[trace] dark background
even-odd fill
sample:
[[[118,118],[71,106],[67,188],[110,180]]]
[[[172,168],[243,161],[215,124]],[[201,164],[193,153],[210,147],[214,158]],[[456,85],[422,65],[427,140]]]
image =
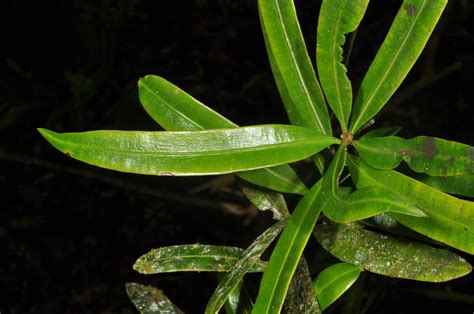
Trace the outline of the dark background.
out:
[[[110,0],[72,1],[1,1],[0,6],[1,21],[0,78],[0,187],[2,194],[0,205],[0,313],[135,313],[125,293],[124,284],[130,281],[152,284],[160,288],[182,309],[190,313],[201,313],[216,284],[214,274],[179,273],[151,276],[138,275],[131,268],[137,257],[153,248],[171,244],[194,243],[224,244],[245,247],[270,223],[270,215],[246,209],[248,205],[234,185],[193,193],[192,189],[208,182],[211,178],[159,178],[116,173],[92,167],[64,157],[39,136],[36,127],[44,127],[58,131],[83,131],[95,129],[159,130],[138,103],[136,83],[139,77],[150,74],[163,76],[238,124],[287,123],[267,60],[256,9],[256,0],[194,0],[180,1]],[[401,136],[430,135],[473,144],[473,28],[474,6],[471,1],[452,0],[425,51],[398,93],[376,121],[378,126],[403,126]],[[474,306],[473,275],[443,284],[431,284],[392,279],[374,275],[365,275],[357,291],[361,292],[361,306],[350,308],[352,313],[400,313],[431,312],[472,313]],[[359,30],[348,71],[355,90],[380,45],[401,2],[373,0]],[[298,0],[297,6],[310,53],[314,55],[315,26],[320,2]],[[227,210],[222,204],[224,200],[238,205],[236,212]],[[344,299],[333,311],[343,311]],[[248,280],[257,283],[258,275]]]

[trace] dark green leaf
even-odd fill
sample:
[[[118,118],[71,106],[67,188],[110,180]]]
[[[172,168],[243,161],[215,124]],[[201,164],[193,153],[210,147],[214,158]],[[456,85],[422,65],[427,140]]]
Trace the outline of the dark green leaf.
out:
[[[389,215],[404,225],[416,231],[433,239],[447,244],[458,249],[474,255],[474,203],[464,200],[458,199],[428,186],[416,180],[395,171],[384,171],[375,169],[367,165],[354,156],[350,156],[348,163],[352,178],[359,189],[368,186],[377,186],[387,191],[387,193],[393,193],[407,199],[424,212],[428,217],[415,217],[390,213]]]
[[[435,177],[424,175],[420,175],[416,177],[416,179],[430,186],[450,194],[454,194],[462,196],[470,197],[474,197],[474,173],[464,175],[456,176],[439,176]]]
[[[322,247],[342,261],[360,266],[368,271],[392,277],[432,282],[441,282],[451,280],[468,274],[472,268],[470,264],[457,255],[447,250],[434,248],[425,244],[381,234],[366,230],[356,223],[344,224],[325,223],[315,229],[315,234]]]
[[[168,176],[173,175],[201,175],[229,173],[260,168],[297,161],[309,157],[330,145],[339,142],[339,140],[301,127],[278,125],[268,125],[233,129],[225,129],[191,132],[155,132],[133,131],[94,131],[79,133],[65,133],[61,134],[43,129],[38,130],[53,146],[67,155],[90,164],[113,170],[143,174],[160,175]]]
[[[354,134],[383,107],[400,85],[418,58],[446,5],[447,0],[405,0],[402,5],[383,43],[363,80],[355,101],[350,130]]]
[[[401,129],[401,127],[380,127],[382,128],[377,128],[369,131],[363,135],[362,135],[361,139],[365,140],[370,138],[381,137],[392,136],[397,134]]]
[[[157,314],[164,313],[175,314],[179,314],[184,313],[178,308],[166,297],[162,291],[151,286],[145,286],[140,284],[134,283],[126,283],[126,290],[127,294],[136,307],[138,311],[142,314]]]
[[[155,249],[137,259],[133,267],[138,272],[144,274],[151,274],[171,272],[194,271],[227,272],[233,269],[234,265],[238,260],[243,252],[240,248],[233,247],[194,244],[190,245],[183,245],[171,246]],[[255,257],[249,271],[252,272],[262,272],[266,264]]]
[[[296,268],[309,237],[320,213],[320,206],[316,203],[321,186],[321,181],[320,181],[312,187],[299,203],[289,220],[287,225],[272,253],[271,257],[263,276],[254,309],[254,313],[278,313],[281,309],[293,274]]]
[[[273,219],[278,220],[282,220],[290,215],[284,198],[282,194],[270,191],[263,191],[259,189],[251,188],[247,186],[243,186],[242,189],[243,192],[250,202],[260,210],[269,210],[273,212]]]
[[[160,77],[152,75],[148,75],[138,81],[139,90],[139,95],[141,103],[150,116],[167,131],[199,131],[209,129],[234,128],[238,126],[188,94],[171,83]],[[305,185],[288,165],[282,165],[274,167],[254,170],[238,173],[238,176],[254,184],[258,185],[281,192],[292,193],[304,195],[307,190]]]
[[[421,173],[426,173],[433,176],[450,176],[461,175],[474,172],[474,147],[460,143],[431,137],[421,136],[410,139],[404,139],[393,136],[364,139],[356,142],[355,145],[362,159],[369,165],[378,169],[389,170],[398,166],[402,159],[415,171]]]
[[[421,210],[414,206],[406,199],[398,195],[377,187],[364,187],[352,193],[348,193],[347,189],[340,189],[338,183],[345,164],[347,152],[347,147],[342,144],[339,148],[335,157],[323,179],[323,185],[320,193],[321,197],[321,204],[324,215],[336,222],[348,222],[367,218],[388,211],[401,213],[406,215],[421,216],[425,216]]]
[[[314,288],[316,291],[318,301],[321,308],[323,310],[327,308],[347,291],[358,278],[362,270],[362,267],[348,263],[339,263],[330,266],[319,273],[314,282]]]
[[[347,70],[342,62],[343,56],[343,51],[342,46],[345,41],[345,34],[355,31],[363,17],[369,0],[324,0],[322,4],[319,15],[317,34],[317,41],[316,58],[319,78],[329,104],[340,123],[343,132],[347,132],[347,128],[352,106],[352,89],[351,84],[346,74]]]
[[[305,43],[299,25],[293,0],[258,0],[260,18],[268,54],[275,79],[291,122],[296,125],[303,126],[327,134],[331,134],[331,125],[323,95],[307,52]]]
[[[251,244],[248,249],[243,252],[241,256],[235,264],[230,272],[227,273],[222,280],[211,297],[206,307],[205,313],[218,313],[218,312],[224,304],[230,294],[237,286],[247,272],[251,269],[255,262],[284,228],[286,224],[287,220],[282,220],[268,229]]]

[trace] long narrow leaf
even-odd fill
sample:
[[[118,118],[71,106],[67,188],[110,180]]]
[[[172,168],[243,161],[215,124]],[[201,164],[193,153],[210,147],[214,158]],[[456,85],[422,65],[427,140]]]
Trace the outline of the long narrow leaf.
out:
[[[364,219],[385,212],[393,212],[415,216],[425,216],[422,211],[414,206],[406,199],[398,195],[377,187],[364,187],[352,193],[345,193],[346,189],[340,189],[338,183],[345,164],[347,152],[347,146],[341,145],[338,150],[335,157],[323,179],[323,185],[321,191],[321,204],[324,215],[336,222],[347,222]]]
[[[142,274],[152,274],[172,272],[195,271],[226,272],[231,270],[240,257],[244,250],[234,247],[193,244],[191,245],[177,245],[154,249],[138,258],[133,267],[133,269]],[[265,263],[255,258],[248,272],[259,272],[264,270]]]
[[[299,203],[289,220],[287,225],[278,242],[272,254],[263,276],[253,312],[254,313],[278,313],[281,309],[287,293],[290,282],[312,230],[320,213],[320,208],[316,202],[318,197],[321,186],[321,181],[320,181],[312,187]]]
[[[474,197],[474,173],[464,175],[456,176],[437,176],[435,177],[424,175],[417,176],[416,179],[430,186],[450,194],[454,194],[462,196],[470,197]]]
[[[458,199],[428,186],[416,180],[395,171],[384,171],[375,169],[365,164],[358,158],[352,156],[348,159],[351,176],[356,185],[361,188],[367,186],[377,186],[385,190],[389,193],[393,193],[399,195],[407,199],[424,212],[428,217],[414,217],[390,213],[390,215],[404,225],[435,240],[442,242],[463,251],[474,254],[474,202]]]
[[[451,280],[468,274],[472,269],[471,265],[461,257],[445,249],[439,249],[417,242],[376,233],[365,229],[355,223],[343,224],[325,223],[315,229],[316,238],[324,248],[340,260],[357,265],[371,272],[393,277],[432,282],[441,282]]]
[[[330,145],[339,142],[339,140],[301,127],[278,125],[269,125],[232,129],[225,129],[191,132],[153,132],[131,131],[94,131],[79,133],[65,133],[61,134],[43,129],[39,130],[44,137],[55,147],[67,155],[90,164],[113,170],[143,174],[160,175],[197,175],[220,174],[262,168],[296,161],[309,157]]]
[[[276,82],[283,100],[288,115],[292,123],[319,131],[325,134],[331,134],[331,125],[323,95],[310,60],[298,22],[295,8],[292,0],[258,0],[260,18],[268,54]]]
[[[319,304],[322,310],[326,309],[328,307],[348,290],[357,279],[363,269],[359,266],[348,263],[339,263],[330,266],[319,273],[314,282],[314,288],[316,291]]]
[[[320,9],[317,32],[317,40],[316,59],[320,82],[326,96],[328,103],[339,121],[343,132],[347,131],[352,105],[352,89],[351,84],[346,74],[347,70],[342,62],[343,56],[342,46],[345,41],[345,35],[356,30],[363,17],[369,1],[367,0],[324,0]]]
[[[447,0],[405,0],[402,5],[383,43],[363,80],[355,101],[350,130],[354,134],[384,106],[400,85],[418,58],[425,45],[446,5]]]
[[[251,268],[255,262],[273,241],[285,227],[287,220],[282,220],[268,229],[262,234],[243,252],[241,256],[235,264],[232,270],[225,275],[211,297],[206,307],[205,313],[213,314],[218,312],[224,304],[230,294],[238,285],[244,276]]]
[[[140,101],[147,112],[153,119],[167,131],[198,131],[210,129],[235,128],[238,126],[188,94],[173,84],[160,77],[152,75],[148,75],[138,81]],[[281,192],[292,193],[304,195],[307,190],[307,188],[294,171],[287,164],[274,167],[254,170],[238,173],[238,176],[254,184],[259,185]]]
[[[432,137],[422,136],[410,139],[405,139],[393,136],[387,137],[380,137],[365,139],[356,142],[355,144],[360,156],[367,164],[378,169],[387,170],[392,169],[398,166],[402,159],[408,164],[410,168],[416,172],[423,173],[434,176],[453,176],[474,173],[474,147],[460,143]]]
[[[158,289],[151,286],[145,286],[140,284],[134,283],[126,283],[126,290],[127,294],[136,307],[138,311],[142,314],[158,314],[162,313],[175,314],[182,314],[183,312],[170,301],[162,291]]]

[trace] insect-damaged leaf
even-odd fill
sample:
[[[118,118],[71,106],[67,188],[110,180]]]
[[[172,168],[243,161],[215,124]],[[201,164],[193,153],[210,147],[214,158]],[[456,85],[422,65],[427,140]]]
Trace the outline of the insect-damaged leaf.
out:
[[[345,262],[360,266],[368,271],[392,277],[431,282],[441,282],[451,280],[468,274],[472,268],[470,264],[457,255],[447,250],[435,248],[421,243],[376,233],[365,229],[356,223],[344,224],[337,224],[329,222],[317,226],[314,233],[320,244],[335,257]]]
[[[202,103],[173,84],[160,77],[152,75],[148,75],[138,81],[140,101],[147,112],[151,117],[167,131],[197,131],[210,129],[237,128],[238,126]],[[287,165],[274,166],[276,167],[260,169],[237,173],[238,176],[250,182],[276,191],[303,195],[307,190],[305,185],[291,168]]]
[[[225,272],[232,270],[234,265],[240,257],[244,250],[234,247],[194,244],[190,245],[177,245],[154,249],[138,258],[133,267],[138,272],[144,274],[151,274],[171,272],[194,271]],[[250,268],[248,272],[262,272],[265,266],[265,263],[256,258]]]
[[[407,215],[420,216],[425,216],[423,212],[415,206],[408,200],[396,194],[388,192],[376,186],[366,187],[360,189],[352,193],[343,188],[339,188],[339,178],[345,165],[347,153],[347,146],[341,145],[338,150],[334,159],[327,171],[323,179],[323,183],[320,194],[321,198],[320,202],[325,216],[336,222],[348,222],[367,218],[385,212],[395,212]]]
[[[292,162],[307,158],[339,140],[302,127],[279,125],[268,125],[231,129],[224,129],[190,132],[179,132],[111,131],[94,131],[79,133],[57,133],[43,129],[38,130],[56,148],[74,158],[90,164],[109,169],[125,172],[154,175],[204,175],[228,173],[261,168]]]
[[[378,169],[389,170],[398,166],[403,159],[413,171],[434,176],[455,176],[470,173],[474,173],[474,147],[460,143],[432,137],[421,136],[410,139],[405,139],[393,136],[386,137],[364,138],[354,143],[360,156],[367,164]]]
[[[126,283],[126,290],[127,294],[136,307],[138,311],[142,314],[158,314],[163,313],[176,314],[180,314],[184,313],[177,307],[166,297],[162,291],[158,289],[151,286],[147,286],[135,283]]]
[[[363,80],[355,100],[351,122],[350,132],[354,134],[382,108],[400,85],[418,58],[425,45],[446,5],[447,0],[405,0],[402,5],[384,41]]]
[[[358,158],[350,155],[348,164],[350,169],[351,177],[358,188],[362,188],[368,186],[376,186],[383,189],[389,193],[393,193],[407,199],[425,213],[428,217],[416,217],[391,213],[388,214],[404,225],[424,235],[463,251],[474,254],[474,202],[459,199],[444,193],[407,176],[395,171],[384,171],[375,169],[367,165]]]
[[[318,21],[316,57],[319,78],[329,104],[339,121],[343,132],[346,133],[352,106],[352,89],[351,84],[346,74],[347,70],[342,61],[342,46],[345,41],[345,34],[352,32],[356,30],[364,14],[369,1],[367,0],[326,0],[322,2]]]

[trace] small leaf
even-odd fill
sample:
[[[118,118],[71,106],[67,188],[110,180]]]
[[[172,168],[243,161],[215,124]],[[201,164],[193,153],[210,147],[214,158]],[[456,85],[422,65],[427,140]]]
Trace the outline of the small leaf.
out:
[[[258,237],[242,254],[238,260],[234,265],[231,271],[226,274],[211,297],[206,307],[205,313],[217,313],[222,307],[232,291],[236,288],[246,273],[251,269],[255,262],[273,241],[278,236],[285,226],[287,221],[283,220],[275,224]]]
[[[209,129],[237,128],[238,126],[163,78],[153,75],[149,75],[139,80],[138,84],[140,101],[147,112],[151,117],[167,131],[199,131]],[[253,170],[236,174],[247,181],[276,191],[303,195],[307,190],[305,185],[291,168],[287,165],[276,166],[276,167]]]
[[[232,129],[224,129],[190,132],[156,132],[134,131],[94,131],[79,133],[57,133],[43,129],[39,129],[42,135],[57,149],[74,158],[90,164],[109,169],[125,172],[154,175],[204,175],[228,173],[261,168],[297,161],[309,157],[330,145],[339,142],[339,140],[301,127],[278,125],[267,125]]]
[[[393,136],[397,134],[401,129],[401,127],[380,127],[382,128],[377,128],[369,131],[363,135],[361,136],[361,140],[363,139],[365,140],[371,138],[380,137]]]
[[[456,176],[436,176],[436,177],[424,175],[420,175],[416,177],[416,179],[430,186],[447,193],[454,194],[462,196],[470,197],[474,197],[474,172],[469,174]]]
[[[324,248],[337,258],[345,262],[360,266],[371,272],[392,277],[431,282],[441,282],[451,280],[468,274],[472,269],[471,265],[461,257],[447,250],[434,248],[425,244],[380,234],[364,229],[356,223],[342,224],[327,223],[316,227],[315,234],[317,239]]]
[[[320,132],[324,134],[331,134],[331,125],[324,98],[308,54],[298,21],[294,4],[292,0],[259,0],[258,5],[261,23],[268,55],[274,76],[289,118],[292,124],[303,126]]]
[[[433,176],[452,176],[461,175],[474,172],[474,147],[460,143],[431,137],[421,136],[410,139],[404,139],[393,136],[364,139],[356,142],[355,145],[361,157],[366,163],[375,168],[385,170],[389,170],[398,166],[402,159],[407,163],[412,170],[419,173],[426,173]]]
[[[402,5],[384,41],[363,80],[355,100],[351,123],[351,133],[355,133],[383,107],[398,88],[418,58],[434,28],[446,5],[447,0],[405,0]]]
[[[320,207],[316,204],[321,186],[321,181],[320,181],[312,187],[299,203],[291,216],[285,229],[280,237],[272,254],[263,276],[253,312],[254,313],[278,313],[281,309],[290,284],[291,279],[296,269],[304,248],[320,213]]]
[[[474,254],[474,202],[459,199],[432,188],[416,180],[395,171],[384,171],[375,169],[367,165],[359,159],[351,155],[348,164],[350,169],[351,177],[358,188],[362,188],[368,186],[376,186],[383,189],[389,193],[393,193],[407,199],[413,204],[425,213],[428,217],[415,217],[390,213],[389,215],[404,225],[428,237],[446,244],[463,251]]]
[[[289,212],[287,208],[286,202],[282,194],[270,191],[263,191],[259,189],[255,188],[251,188],[247,186],[243,186],[242,189],[243,192],[249,201],[260,210],[268,210],[272,211],[273,215],[273,219],[277,220],[281,220],[290,216]]]
[[[179,308],[174,305],[164,294],[162,291],[151,286],[145,286],[140,284],[134,283],[126,283],[126,290],[127,294],[136,307],[138,311],[142,314],[157,314],[164,313],[175,314],[179,314],[183,313]]]
[[[314,282],[314,288],[316,292],[319,304],[322,310],[324,310],[340,297],[348,290],[357,279],[363,269],[359,266],[348,263],[339,263],[330,266],[319,273]]]
[[[171,246],[155,249],[138,258],[133,267],[133,269],[142,274],[151,274],[171,272],[194,271],[227,272],[233,269],[233,267],[242,254],[243,250],[235,247],[218,246],[195,244],[190,245],[181,245]],[[266,264],[256,258],[249,271],[252,272],[262,272]]]
[[[340,123],[343,132],[347,132],[347,128],[351,111],[352,103],[352,89],[351,84],[346,74],[347,70],[342,61],[343,45],[345,41],[345,35],[356,30],[363,17],[369,1],[367,0],[324,0],[321,7],[318,21],[316,58],[319,78],[329,104]]]
[[[321,204],[324,215],[336,222],[347,222],[364,219],[387,211],[420,217],[425,215],[422,211],[412,204],[406,199],[398,195],[379,188],[374,186],[362,188],[352,193],[348,193],[347,189],[340,189],[338,183],[346,161],[347,149],[346,145],[341,145],[338,150],[334,159],[324,177],[321,192]]]

